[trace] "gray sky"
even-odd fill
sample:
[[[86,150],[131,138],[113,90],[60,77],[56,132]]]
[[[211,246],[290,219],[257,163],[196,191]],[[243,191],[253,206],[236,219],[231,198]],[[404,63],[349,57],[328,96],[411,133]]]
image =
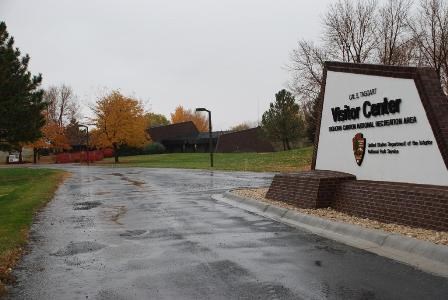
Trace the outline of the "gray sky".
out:
[[[276,92],[286,86],[289,75],[284,66],[288,63],[290,51],[295,47],[299,38],[317,39],[321,29],[321,18],[331,0],[179,0],[175,1],[99,0],[41,0],[37,1],[15,0],[0,0],[0,20],[6,21],[9,33],[14,36],[18,47],[31,56],[30,68],[33,73],[43,73],[44,86],[65,83],[73,87],[81,102],[84,114],[89,114],[88,104],[93,102],[105,89],[118,89],[124,93],[144,100],[151,111],[169,116],[179,104],[187,108],[202,106],[212,110],[214,129],[221,130],[245,121],[257,121],[257,106],[260,115],[267,109]]]

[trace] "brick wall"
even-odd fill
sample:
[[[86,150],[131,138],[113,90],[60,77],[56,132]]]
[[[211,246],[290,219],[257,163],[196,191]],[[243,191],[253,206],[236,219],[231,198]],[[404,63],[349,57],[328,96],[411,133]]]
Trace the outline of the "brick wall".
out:
[[[353,175],[340,172],[321,170],[316,171],[307,171],[298,173],[280,174],[275,176],[266,196],[267,198],[285,202],[302,208],[320,208],[330,206],[335,190],[343,181],[356,179],[357,178]]]
[[[279,174],[275,176],[267,194],[267,198],[288,203],[301,208],[314,208],[331,207],[335,209],[352,215],[388,223],[392,223],[437,230],[448,231],[448,187],[444,186],[426,185],[386,182],[355,180],[355,176],[344,173],[329,171],[317,170],[292,174]]]
[[[389,223],[394,223],[437,230],[448,231],[448,187],[401,183],[369,181],[347,181],[340,184],[333,198],[331,205],[334,209],[354,215]]]

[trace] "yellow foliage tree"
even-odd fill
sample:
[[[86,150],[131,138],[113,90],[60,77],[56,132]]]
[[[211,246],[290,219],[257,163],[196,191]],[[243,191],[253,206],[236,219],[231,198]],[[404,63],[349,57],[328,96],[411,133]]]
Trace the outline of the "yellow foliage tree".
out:
[[[92,131],[92,143],[99,147],[112,147],[114,150],[115,160],[116,164],[119,160],[118,153],[119,148],[124,145],[139,147],[143,147],[148,141],[148,136],[146,132],[147,122],[144,109],[141,103],[137,100],[124,96],[117,91],[113,91],[108,95],[99,99],[96,103],[93,109],[95,117],[92,119],[97,129]]]
[[[203,114],[201,114],[192,110],[188,110],[183,108],[184,107],[180,105],[175,109],[174,113],[171,113],[171,122],[172,124],[184,122],[188,121],[192,121],[200,132],[207,132],[208,130],[208,121],[207,117]]]

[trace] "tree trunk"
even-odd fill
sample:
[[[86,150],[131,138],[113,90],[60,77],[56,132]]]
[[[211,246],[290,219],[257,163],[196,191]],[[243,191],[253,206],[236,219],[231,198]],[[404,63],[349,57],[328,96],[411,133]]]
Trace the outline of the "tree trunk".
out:
[[[117,145],[115,144],[113,145],[114,153],[115,163],[118,163],[119,162],[118,149]]]
[[[290,144],[288,138],[285,139],[287,150],[291,150]]]
[[[19,155],[19,164],[22,164],[23,163],[22,154],[22,148],[20,148]]]
[[[33,163],[36,164],[37,162],[37,158],[38,150],[37,148],[33,148]]]

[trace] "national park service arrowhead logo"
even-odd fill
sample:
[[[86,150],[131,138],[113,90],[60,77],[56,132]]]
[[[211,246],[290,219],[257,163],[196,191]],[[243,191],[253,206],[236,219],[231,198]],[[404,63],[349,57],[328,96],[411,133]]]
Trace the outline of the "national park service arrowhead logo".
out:
[[[361,166],[365,153],[366,141],[366,139],[364,138],[362,133],[357,133],[353,139],[352,138],[353,146],[353,150],[356,162],[357,162],[358,166]]]

